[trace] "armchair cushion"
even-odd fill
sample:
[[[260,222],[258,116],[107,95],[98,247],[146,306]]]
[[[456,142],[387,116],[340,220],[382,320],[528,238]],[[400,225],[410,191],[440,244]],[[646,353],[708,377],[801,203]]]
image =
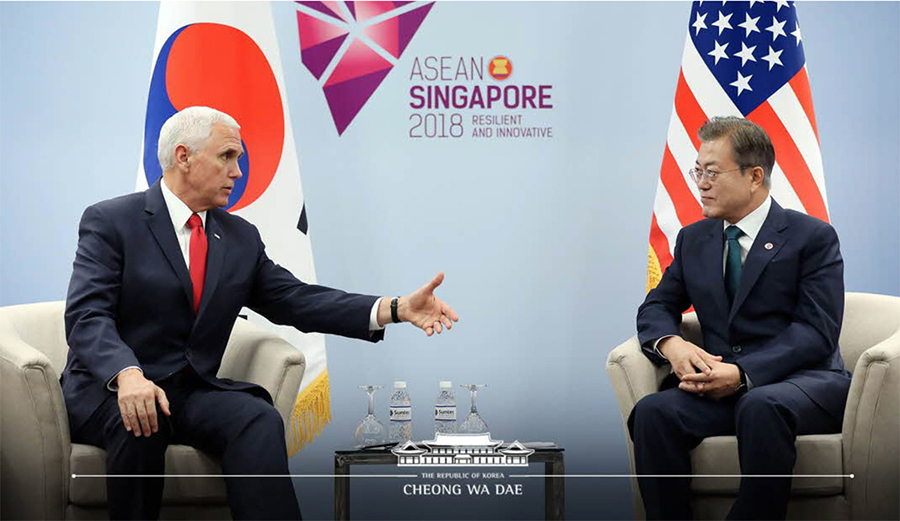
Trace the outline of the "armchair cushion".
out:
[[[818,434],[798,436],[796,443],[797,459],[793,473],[797,475],[816,475],[829,474],[838,476],[843,474],[842,455],[842,434]],[[738,458],[737,438],[733,436],[718,436],[705,439],[691,454],[693,474],[741,474]],[[825,496],[843,493],[843,478],[839,477],[816,478],[801,477],[792,479],[792,496]],[[691,482],[692,492],[699,494],[724,494],[733,495],[737,493],[740,482],[739,478],[694,478]]]
[[[162,505],[211,504],[225,504],[227,499],[224,481],[218,476],[222,471],[218,461],[191,447],[183,445],[170,445],[166,452],[166,474],[212,475],[212,477],[192,478],[166,478]],[[107,504],[105,480],[101,478],[80,477],[70,479],[69,494],[71,503],[76,505],[101,507]],[[106,451],[93,446],[81,444],[72,444],[71,469],[73,474],[86,475],[105,474],[106,464]]]

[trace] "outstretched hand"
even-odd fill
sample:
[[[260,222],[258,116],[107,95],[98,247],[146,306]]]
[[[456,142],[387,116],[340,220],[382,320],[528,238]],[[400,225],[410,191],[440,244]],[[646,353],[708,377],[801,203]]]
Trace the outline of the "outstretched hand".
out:
[[[398,308],[399,318],[403,321],[407,321],[424,331],[427,336],[432,336],[436,331],[439,335],[444,328],[452,330],[452,323],[458,321],[459,317],[453,309],[434,295],[434,291],[444,280],[444,272],[439,272],[433,279],[406,297],[401,298]]]

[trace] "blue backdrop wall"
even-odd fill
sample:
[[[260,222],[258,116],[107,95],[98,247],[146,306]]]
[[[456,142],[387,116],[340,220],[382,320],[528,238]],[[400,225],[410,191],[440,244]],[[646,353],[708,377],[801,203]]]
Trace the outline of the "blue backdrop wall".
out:
[[[338,338],[328,338],[333,420],[320,438],[290,461],[297,474],[330,474],[333,450],[348,445],[366,404],[358,384],[408,380],[414,406],[414,437],[430,437],[430,409],[440,379],[490,384],[478,401],[495,439],[555,440],[566,446],[568,473],[628,473],[624,430],[604,368],[608,352],[634,333],[634,313],[644,295],[648,228],[690,9],[689,3],[571,3],[461,2],[437,4],[397,65],[342,137],[334,131],[321,89],[300,62],[294,3],[273,4],[319,282],[355,291],[386,295],[410,292],[442,269],[448,274],[440,294],[463,318],[450,334],[430,339],[409,327],[391,328],[384,343],[375,346]],[[87,204],[132,191],[139,161],[158,3],[0,3],[0,12],[0,305],[64,299],[75,249],[78,218]],[[900,3],[801,2],[798,6],[818,123],[832,221],[842,240],[848,290],[899,295],[900,170],[896,152],[900,137]],[[533,121],[553,128],[553,138],[506,140],[410,139],[409,86],[414,58],[491,56],[508,54],[522,80],[553,85],[553,107]],[[354,480],[353,517],[361,518],[455,518],[540,518],[543,494],[540,480],[524,480],[524,497],[405,498],[397,480]],[[630,486],[626,479],[572,479],[566,484],[570,519],[630,517]],[[308,518],[330,518],[332,481],[327,478],[299,478],[294,482]],[[378,415],[387,417],[387,390],[377,396]],[[469,399],[458,392],[462,412]]]

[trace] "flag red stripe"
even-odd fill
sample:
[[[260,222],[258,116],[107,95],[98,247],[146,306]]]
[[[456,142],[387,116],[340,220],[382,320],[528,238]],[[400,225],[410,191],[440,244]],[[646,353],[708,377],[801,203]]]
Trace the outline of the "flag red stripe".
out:
[[[697,101],[693,93],[687,84],[682,69],[679,74],[678,82],[675,95],[675,110],[693,144],[695,149],[699,151],[700,141],[697,132],[707,119],[706,115]]]
[[[659,227],[656,216],[654,211],[652,216],[649,242],[655,253],[660,264],[660,271],[663,272],[672,263],[672,256],[669,249],[668,239]]]
[[[665,150],[660,176],[663,184],[672,202],[681,226],[686,226],[702,219],[701,207],[687,185],[685,177],[681,172],[667,144]]]
[[[770,137],[776,152],[776,159],[792,187],[809,215],[816,217],[827,222],[828,218],[827,210],[822,196],[808,166],[803,158],[792,137],[770,105],[767,100],[749,114],[746,118],[763,127]]]
[[[808,75],[805,67],[802,67],[799,71],[789,82],[790,85],[802,107],[809,121],[818,141],[819,138],[812,99]]]

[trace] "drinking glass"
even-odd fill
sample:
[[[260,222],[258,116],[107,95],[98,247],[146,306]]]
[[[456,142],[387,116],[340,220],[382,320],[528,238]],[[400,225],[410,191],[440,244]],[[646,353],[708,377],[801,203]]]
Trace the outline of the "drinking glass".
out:
[[[360,423],[356,430],[355,438],[358,446],[364,446],[380,444],[385,442],[386,434],[386,430],[383,424],[375,417],[374,410],[374,392],[384,387],[381,385],[367,385],[358,387],[367,392],[368,401],[368,411],[366,416]]]
[[[461,433],[485,433],[489,430],[487,425],[478,413],[476,404],[477,390],[488,386],[485,384],[464,384],[460,386],[467,389],[469,389],[471,397],[471,408],[470,412],[458,430]]]

